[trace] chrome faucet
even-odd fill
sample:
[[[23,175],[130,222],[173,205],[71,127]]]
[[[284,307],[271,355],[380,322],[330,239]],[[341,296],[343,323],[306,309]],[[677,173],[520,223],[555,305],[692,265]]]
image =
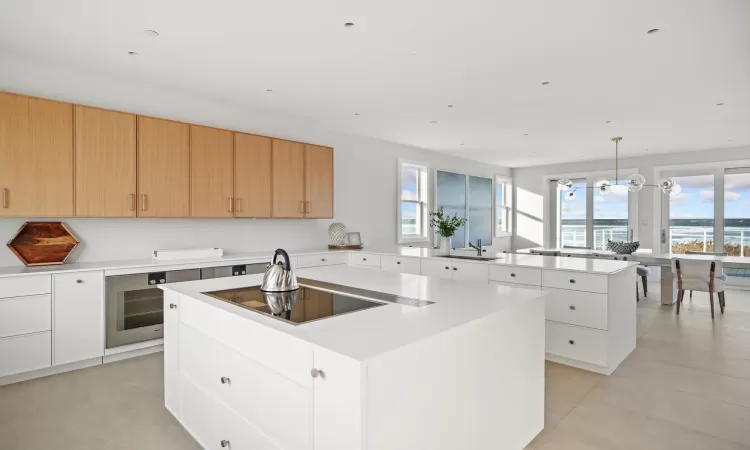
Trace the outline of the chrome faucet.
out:
[[[476,246],[470,242],[469,243],[469,247],[473,248],[473,249],[477,250],[477,256],[481,257],[482,255],[482,243],[481,239],[477,239],[477,244]]]

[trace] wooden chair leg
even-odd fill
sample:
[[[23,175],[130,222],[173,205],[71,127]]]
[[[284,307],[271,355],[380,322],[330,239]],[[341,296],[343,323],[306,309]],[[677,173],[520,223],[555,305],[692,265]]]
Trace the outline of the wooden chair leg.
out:
[[[714,298],[713,291],[709,291],[710,300],[711,312],[711,316],[713,320],[714,318]]]
[[[690,289],[690,293],[689,296],[691,300],[693,296],[693,291],[691,290]]]
[[[684,292],[685,291],[681,290],[679,292],[678,290],[677,308],[676,312],[678,316],[680,312],[680,308],[682,301],[682,299]]]
[[[725,292],[723,291],[719,293],[718,294],[719,300],[720,310],[722,314],[724,313],[725,305]]]
[[[647,291],[648,287],[647,278],[646,276],[642,276],[642,282],[644,294],[644,297],[647,297]]]
[[[637,279],[636,281],[636,294],[637,302],[639,302],[639,293]]]

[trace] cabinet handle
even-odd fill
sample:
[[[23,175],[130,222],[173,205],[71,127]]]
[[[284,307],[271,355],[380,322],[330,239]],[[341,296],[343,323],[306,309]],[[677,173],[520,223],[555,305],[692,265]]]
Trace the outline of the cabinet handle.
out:
[[[234,212],[241,212],[241,200],[242,199],[238,198],[236,200],[236,211]]]
[[[301,199],[299,202],[299,212],[302,214],[304,214],[304,209],[303,202]]]
[[[402,263],[399,261],[397,261],[397,265],[400,265]]]
[[[307,214],[311,214],[311,201],[306,201],[306,212]]]
[[[325,262],[327,260],[325,258],[321,258],[321,262]]]
[[[79,284],[82,284],[83,282],[83,280],[79,279],[75,281]]]
[[[173,303],[170,303],[169,306],[170,309],[176,309],[177,307],[177,305]]]
[[[310,373],[313,378],[319,378],[317,377],[324,378],[324,374],[323,371],[316,368],[312,368]]]
[[[447,266],[445,266],[445,270],[449,270],[449,267]]]
[[[224,448],[228,448],[230,445],[230,441],[226,440],[222,440],[220,443],[221,447]]]
[[[229,198],[228,201],[228,212],[233,212],[233,198]]]
[[[454,268],[453,266],[453,270],[456,271],[459,269],[455,267]]]
[[[516,274],[515,273],[511,273],[510,276],[512,277],[516,277]]]
[[[366,260],[368,259],[363,257],[362,260],[364,261],[368,261]]]
[[[571,305],[570,304],[569,309],[575,311],[576,309],[577,308],[573,305]]]
[[[230,378],[226,377],[221,377],[220,382],[221,380],[221,384],[231,384]]]
[[[8,208],[8,190],[7,188],[3,188],[2,193],[2,207],[5,208],[3,209]]]
[[[129,209],[133,212],[136,208],[136,195],[131,193],[130,195],[129,193],[130,199],[130,205]]]
[[[142,192],[141,199],[141,210],[144,211],[146,210],[146,194],[143,194]]]
[[[572,284],[575,284],[576,283],[575,279],[571,279],[568,281]]]
[[[574,345],[575,343],[575,341],[574,340],[570,340],[568,341],[570,345]]]

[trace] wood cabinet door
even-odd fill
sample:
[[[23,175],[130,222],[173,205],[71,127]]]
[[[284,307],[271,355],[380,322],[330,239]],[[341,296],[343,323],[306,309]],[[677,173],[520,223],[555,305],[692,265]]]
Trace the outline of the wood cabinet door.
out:
[[[227,130],[191,125],[190,149],[191,161],[190,165],[191,217],[220,218],[233,218],[233,174],[234,170],[233,151],[233,132]]]
[[[138,217],[190,217],[190,128],[188,124],[140,116],[138,122]]]
[[[85,217],[136,217],[136,115],[76,105],[75,110],[75,206],[76,216]]]
[[[272,139],[272,192],[273,204],[272,213],[274,218],[304,218],[304,144],[278,139]]]
[[[333,154],[333,148],[306,144],[305,147],[305,217],[312,218],[333,218],[333,198],[334,194],[333,189],[334,185]]]
[[[271,183],[271,161],[272,143],[270,138],[240,133],[235,133],[235,163],[234,168],[235,198],[234,211],[235,217],[258,218],[267,218],[271,217],[272,188]]]
[[[0,216],[33,217],[71,217],[73,213],[73,105],[0,92],[0,197]]]

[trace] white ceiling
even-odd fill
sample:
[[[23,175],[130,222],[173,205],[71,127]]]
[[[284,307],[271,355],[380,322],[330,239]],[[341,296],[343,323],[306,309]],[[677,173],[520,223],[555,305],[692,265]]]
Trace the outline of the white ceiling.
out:
[[[622,135],[621,154],[625,156],[750,145],[750,0],[260,0],[3,0],[0,4],[0,54],[66,65],[85,71],[109,73],[132,80],[230,100],[250,107],[307,117],[331,129],[393,141],[511,167],[609,157],[613,149],[610,137]],[[158,38],[144,35],[147,28],[160,32]],[[654,27],[661,32],[645,34]]]

